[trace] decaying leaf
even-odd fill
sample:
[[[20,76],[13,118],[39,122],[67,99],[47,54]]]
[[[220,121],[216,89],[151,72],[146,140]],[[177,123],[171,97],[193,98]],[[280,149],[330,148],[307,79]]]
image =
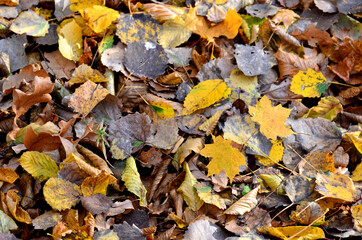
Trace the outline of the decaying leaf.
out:
[[[338,98],[333,97],[331,96],[327,96],[329,97],[324,97],[319,101],[317,106],[311,108],[303,117],[309,118],[313,118],[322,117],[327,119],[331,121],[341,112],[342,112],[343,108],[338,99]]]
[[[10,28],[10,30],[18,34],[22,34],[25,33],[28,35],[36,37],[40,37],[44,36],[48,33],[49,25],[47,21],[42,17],[37,14],[33,11],[32,10],[28,10],[17,17],[12,24]]]
[[[111,175],[107,174],[103,171],[102,173],[96,176],[92,177],[87,177],[82,183],[81,187],[82,195],[85,197],[91,196],[99,193],[105,195],[107,195],[107,189],[108,185],[115,183],[117,179]]]
[[[19,177],[19,176],[15,171],[10,168],[0,168],[0,181],[11,183],[14,183]]]
[[[89,80],[95,83],[104,82],[108,82],[108,80],[103,76],[105,75],[101,74],[98,70],[93,69],[87,65],[83,64],[81,65],[75,69],[70,80],[67,82],[71,85],[76,84],[81,84],[86,82]]]
[[[1,210],[0,211],[0,233],[10,233],[11,230],[16,230],[18,227],[14,220],[6,214]]]
[[[327,174],[322,174],[318,173],[316,177],[316,191],[317,191],[323,195],[323,196],[342,200],[352,202],[355,200],[356,196],[356,189],[351,178],[346,175],[340,174],[329,173]]]
[[[277,136],[283,137],[287,137],[289,135],[294,133],[289,127],[284,124],[292,109],[286,109],[279,105],[275,107],[271,106],[271,102],[266,95],[256,104],[255,108],[254,106],[249,106],[249,112],[252,116],[252,120],[260,124],[260,131],[268,138],[275,140],[277,139]]]
[[[206,144],[204,148],[200,152],[201,155],[211,158],[210,163],[207,165],[208,169],[208,176],[215,174],[219,174],[224,168],[226,173],[231,183],[233,179],[239,172],[239,165],[247,166],[245,157],[238,149],[231,147],[231,140],[225,140],[223,137],[219,136],[214,139],[214,144]]]
[[[12,189],[6,193],[6,195],[5,202],[8,209],[8,210],[14,218],[16,220],[23,223],[30,224],[31,224],[31,218],[28,212],[23,209],[20,205],[20,201],[21,199],[19,195],[18,194],[18,190]]]
[[[147,202],[146,197],[147,191],[142,182],[136,166],[136,163],[133,157],[129,157],[126,162],[126,166],[122,174],[122,181],[124,181],[126,186],[129,191],[133,193],[140,198],[140,206],[146,207],[147,206]]]
[[[260,188],[260,186],[258,186],[258,187],[254,189],[241,198],[230,206],[229,208],[224,211],[225,214],[236,215],[243,215],[248,212],[249,212],[254,208],[255,208],[258,202],[258,201],[256,198],[258,191]]]
[[[212,191],[212,187],[207,185],[204,183],[198,183],[193,186],[196,188],[198,195],[203,202],[214,205],[221,209],[226,209],[227,205],[231,204],[232,201],[228,198],[227,194],[222,194],[216,193]]]
[[[84,117],[86,117],[91,110],[101,101],[109,94],[109,91],[98,84],[98,85],[89,80],[76,89],[75,93],[71,95],[69,102],[69,105],[74,108],[75,111],[79,113]]]

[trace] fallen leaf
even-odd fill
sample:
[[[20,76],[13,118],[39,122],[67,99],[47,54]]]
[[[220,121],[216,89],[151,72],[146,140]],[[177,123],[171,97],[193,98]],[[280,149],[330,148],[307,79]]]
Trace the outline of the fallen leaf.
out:
[[[215,174],[219,174],[224,168],[226,173],[229,178],[230,184],[235,176],[235,175],[239,174],[239,165],[247,166],[245,156],[237,149],[232,147],[231,140],[226,140],[219,135],[218,137],[214,138],[214,144],[206,144],[204,148],[200,152],[201,155],[211,158],[211,160],[207,166],[208,170],[208,176]]]
[[[40,16],[33,11],[29,10],[24,12],[16,18],[13,22],[10,27],[10,30],[18,34],[22,34],[24,33],[30,36],[37,37],[41,37],[45,36],[48,32],[49,26],[48,22],[41,16]]]
[[[91,195],[89,196],[81,197],[81,202],[84,208],[86,209],[93,215],[104,213],[108,211],[112,206],[113,202],[111,199],[100,193],[96,193],[98,194]]]
[[[160,118],[162,119],[173,118],[175,115],[175,113],[172,107],[168,104],[164,102],[156,102],[152,101],[150,103],[152,107]]]
[[[77,24],[76,20],[71,18],[71,19],[64,20],[58,27],[57,31],[59,39],[58,41],[59,45],[59,50],[63,56],[67,59],[72,60],[76,62],[79,60],[83,53],[83,43],[82,28]]]
[[[52,211],[48,211],[32,220],[32,223],[34,227],[34,229],[40,229],[45,230],[51,227],[53,227],[62,219],[62,215],[60,213]]]
[[[17,230],[18,228],[18,227],[14,220],[6,214],[1,210],[0,211],[0,232],[3,233],[10,233],[11,230]]]
[[[252,117],[251,119],[256,122],[260,124],[260,131],[268,138],[273,140],[277,140],[277,136],[282,137],[286,137],[289,135],[294,133],[290,128],[290,127],[285,125],[285,120],[289,117],[291,110],[284,108],[280,105],[273,107],[270,101],[267,96],[263,96],[263,98],[259,101],[257,103],[255,107],[249,105],[249,112]]]
[[[216,111],[214,115],[212,116],[198,127],[199,129],[200,130],[206,132],[206,134],[207,136],[211,134],[215,129],[220,118],[223,112],[223,111],[219,110],[221,111]]]
[[[57,165],[53,159],[47,155],[43,153],[35,151],[28,151],[24,153],[23,153],[19,160],[18,160],[21,166],[35,178],[37,178],[41,181],[43,181],[53,177],[57,177],[57,173],[59,169]]]
[[[179,168],[181,167],[186,157],[190,155],[193,152],[198,153],[203,149],[205,140],[202,138],[188,138],[178,149],[175,155],[175,161],[172,163],[174,164]]]
[[[283,189],[282,183],[284,179],[285,178],[281,175],[280,175],[261,174],[260,173],[260,178],[263,179],[266,184],[271,190],[276,192],[277,194],[281,195],[285,194],[284,187]]]
[[[298,240],[307,238],[310,239],[321,239],[325,238],[325,235],[322,229],[317,227],[305,226],[289,226],[285,227],[264,227],[258,230],[262,233],[266,234],[282,239]],[[292,238],[290,237],[293,236]]]
[[[116,10],[103,6],[97,5],[93,5],[93,6],[86,8],[82,9],[80,12],[82,16],[85,20],[87,24],[93,31],[97,33],[101,33],[105,31],[112,23],[114,21],[120,17],[120,14]]]
[[[201,220],[203,219],[195,221],[191,224],[186,232],[185,231],[184,238],[186,240],[202,239],[213,240],[226,239],[227,236],[218,225],[207,220]]]
[[[104,172],[102,172],[102,173],[96,176],[92,177],[88,177],[82,182],[81,189],[82,195],[85,197],[91,196],[99,193],[105,195],[107,195],[107,191],[108,185],[113,184],[117,181],[117,179],[111,175],[108,174]]]
[[[63,55],[57,50],[58,51],[50,52],[51,53],[46,52],[44,53],[44,57],[45,57],[47,61],[43,61],[42,63],[42,67],[49,73],[54,75],[59,79],[64,78],[69,79],[71,76],[71,71],[73,71],[74,70],[76,66],[74,62],[67,59],[63,57]]]
[[[311,108],[303,117],[308,118],[313,118],[322,117],[327,119],[331,121],[334,120],[337,115],[343,111],[343,108],[338,99],[332,96],[327,96],[329,97],[324,97],[319,101],[317,106]]]
[[[101,101],[109,94],[109,91],[98,84],[98,85],[89,80],[83,84],[75,90],[74,94],[70,95],[69,105],[71,108],[72,106],[74,110],[79,113],[84,117],[86,117],[91,110]]]
[[[178,140],[178,128],[177,123],[174,118],[167,118],[169,119],[162,120],[155,122],[154,123],[151,129],[151,133],[147,140],[146,139],[146,144],[162,149],[171,149]]]
[[[19,177],[19,176],[15,171],[10,168],[6,168],[2,167],[0,169],[0,181],[10,183],[14,183]]]
[[[137,196],[139,197],[139,201],[140,206],[146,207],[147,205],[147,201],[146,197],[147,191],[142,182],[140,178],[140,174],[138,172],[136,165],[136,163],[133,157],[129,157],[126,162],[126,166],[122,173],[122,181],[124,181],[126,186],[129,191],[133,193]]]
[[[328,83],[327,85],[326,80],[322,73],[318,73],[313,70],[309,67],[307,71],[299,71],[293,78],[290,88],[290,90],[296,94],[299,94],[304,96],[305,97],[319,97],[328,87]]]
[[[75,12],[83,10],[83,9],[91,7],[95,5],[104,5],[104,0],[69,0],[70,4],[71,2],[70,7],[71,11]]]
[[[104,82],[108,82],[108,81],[104,76],[104,75],[97,70],[93,69],[90,66],[83,64],[76,68],[72,74],[71,78],[68,82],[71,87],[74,84],[82,84],[88,81],[88,80],[93,82],[96,83]]]
[[[208,80],[201,82],[193,88],[190,92],[186,97],[184,103],[184,107],[183,114],[187,115],[192,113],[196,111],[207,107],[217,102],[223,98],[227,98],[230,95],[231,91],[226,85],[223,80],[219,79],[215,79],[213,80]]]
[[[323,172],[328,171],[333,173],[335,172],[334,159],[333,155],[325,152],[311,152],[299,163],[298,168],[299,166],[299,171],[301,174],[310,178],[315,178],[316,174],[319,172]]]
[[[319,204],[315,202],[306,202],[299,205],[297,206],[296,210],[291,212],[290,219],[293,221],[297,222],[298,224],[307,225],[313,224],[314,226],[322,224],[325,222],[325,216],[323,216],[327,213],[328,209],[323,210]]]
[[[212,187],[207,185],[204,183],[198,183],[193,186],[196,188],[198,195],[203,202],[214,205],[221,209],[226,209],[227,205],[231,204],[233,202],[228,198],[227,194],[226,196],[222,194],[216,193],[212,191]]]
[[[223,212],[226,214],[235,215],[243,215],[248,212],[249,212],[254,208],[255,208],[258,203],[258,201],[256,198],[258,191],[260,188],[260,186],[258,186],[234,203],[227,209]]]
[[[228,118],[225,123],[223,130],[225,139],[229,139],[234,141],[240,144],[245,145],[250,148],[251,152],[257,155],[268,157],[272,146],[272,143],[258,130],[259,126],[257,126],[255,122],[252,121],[250,115],[246,114],[242,115],[238,114]]]
[[[289,9],[282,9],[278,11],[272,19],[272,21],[276,24],[284,23],[282,24],[284,25],[286,30],[287,30],[289,26],[299,18],[299,15],[297,14],[293,11]]]
[[[281,140],[271,140],[272,145],[273,144],[270,150],[268,157],[260,156],[256,156],[258,160],[259,163],[266,167],[274,165],[282,160],[284,152],[284,147]]]
[[[18,190],[12,189],[6,193],[6,197],[5,199],[6,205],[9,211],[14,218],[15,219],[20,222],[28,224],[31,224],[32,221],[30,216],[28,212],[23,209],[20,205],[20,201],[21,199],[19,195],[18,194]]]
[[[189,206],[191,210],[196,211],[200,209],[204,202],[201,200],[197,193],[195,186],[197,184],[197,180],[192,174],[189,168],[188,162],[184,162],[183,166],[186,173],[184,181],[181,184],[177,191],[180,192],[188,206]]]
[[[316,191],[317,191],[324,196],[350,202],[352,202],[355,200],[357,192],[352,180],[349,176],[341,174],[336,174],[332,173],[324,174],[318,173],[316,177]]]
[[[50,178],[45,184],[43,188],[43,192],[46,202],[55,210],[59,211],[69,209],[74,206],[79,202],[81,193],[80,187],[68,181],[63,180],[58,178]]]
[[[273,55],[269,51],[265,51],[262,49],[255,46],[243,45],[239,44],[235,44],[236,48],[234,53],[237,64],[239,69],[247,76],[254,76],[264,74],[266,74],[270,68],[277,64],[277,63]]]

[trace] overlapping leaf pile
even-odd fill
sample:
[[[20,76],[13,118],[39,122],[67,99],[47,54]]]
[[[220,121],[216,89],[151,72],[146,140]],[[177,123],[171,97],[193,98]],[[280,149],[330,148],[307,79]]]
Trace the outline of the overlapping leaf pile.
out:
[[[191,240],[258,239],[285,239],[360,238],[362,234],[362,204],[361,193],[362,171],[362,113],[360,104],[362,88],[362,25],[359,21],[362,11],[361,1],[329,1],[325,0],[287,1],[219,0],[150,2],[146,1],[87,0],[23,1],[1,1],[0,12],[1,19],[0,62],[1,75],[0,168],[0,239],[187,239]]]

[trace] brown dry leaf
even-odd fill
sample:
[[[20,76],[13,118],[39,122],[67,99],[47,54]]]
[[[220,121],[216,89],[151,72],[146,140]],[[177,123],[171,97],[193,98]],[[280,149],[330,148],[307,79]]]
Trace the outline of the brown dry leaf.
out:
[[[276,24],[284,23],[283,24],[286,29],[295,21],[299,18],[299,15],[297,14],[293,11],[289,9],[280,9],[272,19],[272,21]]]
[[[75,90],[75,93],[70,96],[69,105],[69,106],[74,108],[75,111],[79,113],[84,117],[86,117],[91,110],[101,101],[109,94],[109,91],[98,84],[98,85],[89,80],[87,82],[83,84]]]
[[[258,186],[241,198],[236,202],[231,205],[228,209],[224,211],[225,214],[236,215],[242,215],[246,213],[251,211],[254,207],[255,208],[258,202],[258,201],[256,198],[258,191],[260,188],[260,186]]]
[[[51,81],[49,77],[45,78],[36,76],[35,77],[31,84],[32,91],[28,92],[24,92],[16,88],[13,92],[13,101],[12,108],[16,115],[14,120],[14,124],[16,123],[16,119],[18,118],[29,110],[29,108],[35,104],[43,102],[49,102],[52,98],[50,94],[52,92],[54,85]]]
[[[19,176],[13,169],[9,168],[0,167],[0,181],[11,183],[14,183],[19,177]]]
[[[298,224],[307,225],[312,224],[319,225],[325,222],[324,217],[324,216],[328,210],[329,209],[322,209],[320,205],[318,203],[314,202],[305,202],[297,206],[296,210],[291,212],[290,219],[293,221],[297,222]]]
[[[18,194],[18,190],[12,189],[6,193],[6,196],[5,201],[8,209],[11,214],[17,221],[22,222],[27,224],[31,224],[32,221],[30,216],[28,212],[23,209],[20,205],[20,198]]]
[[[192,152],[199,153],[204,146],[205,141],[204,138],[188,138],[178,149],[175,155],[173,164],[176,164],[177,167],[180,168],[184,161],[186,157],[190,155]]]
[[[104,76],[104,75],[97,70],[95,69],[93,69],[89,66],[85,64],[83,64],[79,66],[73,71],[71,79],[67,82],[70,84],[71,87],[73,84],[81,84],[87,82],[88,80],[93,82],[96,83],[104,82],[108,82],[108,81]]]
[[[33,129],[32,127],[29,127],[24,138],[24,144],[28,151],[41,151],[39,152],[45,151],[50,151],[58,149],[62,144],[60,137],[56,135],[55,136],[52,134],[48,132],[42,132],[36,133]]]
[[[45,51],[44,56],[47,61],[44,61],[41,63],[44,69],[49,73],[55,75],[57,79],[65,78],[68,79],[71,77],[71,71],[72,71],[76,68],[76,64],[73,61],[66,59],[58,50],[56,51],[48,53],[46,52]]]
[[[53,227],[62,219],[62,215],[60,213],[52,211],[48,211],[32,220],[32,223],[34,227],[34,229],[40,229],[45,230],[51,227]]]
[[[81,192],[79,186],[68,181],[57,178],[51,178],[44,184],[43,191],[44,197],[47,203],[55,210],[61,211],[62,210],[69,209],[77,204],[80,199]]]
[[[355,201],[356,195],[357,194],[356,189],[351,178],[348,175],[330,173],[327,175],[318,173],[316,177],[316,186],[315,190],[324,196],[341,200],[351,202]]]
[[[84,197],[90,196],[99,193],[100,193],[106,196],[107,192],[108,185],[115,183],[117,179],[111,175],[107,174],[103,171],[100,175],[93,177],[89,177],[84,180],[81,186],[81,190]]]

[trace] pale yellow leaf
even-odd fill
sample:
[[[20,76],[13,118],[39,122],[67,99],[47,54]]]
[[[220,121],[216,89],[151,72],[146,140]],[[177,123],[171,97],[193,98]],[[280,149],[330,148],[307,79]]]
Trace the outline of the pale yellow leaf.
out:
[[[59,50],[64,57],[75,62],[79,60],[83,53],[83,41],[82,28],[76,23],[75,19],[69,19],[65,20],[59,25],[57,30],[59,38],[58,42],[59,44]]]
[[[246,213],[251,211],[254,207],[255,208],[258,202],[258,201],[256,198],[258,191],[260,188],[260,186],[258,186],[258,187],[252,190],[233,204],[226,210],[224,212],[225,214],[236,215],[242,215]]]

